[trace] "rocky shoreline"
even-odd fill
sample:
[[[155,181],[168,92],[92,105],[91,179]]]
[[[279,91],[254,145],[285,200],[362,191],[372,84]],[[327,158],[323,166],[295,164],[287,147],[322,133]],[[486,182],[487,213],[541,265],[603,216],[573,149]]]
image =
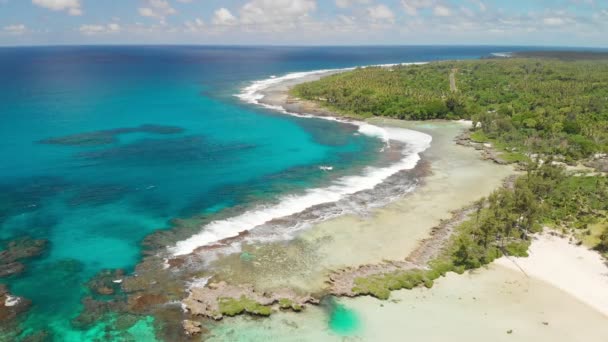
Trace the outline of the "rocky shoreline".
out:
[[[391,260],[376,264],[366,264],[356,267],[350,267],[329,271],[326,282],[326,288],[320,293],[313,295],[300,293],[288,288],[281,288],[270,291],[258,292],[252,284],[229,284],[223,281],[209,283],[204,286],[191,288],[186,298],[181,301],[182,307],[190,317],[183,321],[183,328],[188,336],[204,333],[200,319],[220,320],[227,316],[238,314],[248,314],[256,316],[266,316],[283,309],[299,312],[308,305],[318,305],[326,296],[353,297],[361,295],[353,291],[355,279],[394,272],[428,268],[428,263],[442,252],[456,227],[468,219],[477,209],[473,204],[452,212],[452,216],[430,230],[430,236],[419,242],[418,247],[403,260]],[[279,105],[290,113],[329,117],[336,117],[336,114],[312,102],[299,99],[288,95],[289,86],[278,91],[271,91],[259,103],[275,106]],[[503,165],[510,164],[501,159],[491,146],[476,143],[471,141],[468,130],[465,131],[455,139],[456,144],[474,148],[481,152],[481,159],[490,160],[497,164]],[[506,187],[512,181],[512,176],[504,182]],[[347,121],[356,119],[339,116]],[[290,303],[286,306],[280,303]],[[229,307],[224,303],[231,303]]]

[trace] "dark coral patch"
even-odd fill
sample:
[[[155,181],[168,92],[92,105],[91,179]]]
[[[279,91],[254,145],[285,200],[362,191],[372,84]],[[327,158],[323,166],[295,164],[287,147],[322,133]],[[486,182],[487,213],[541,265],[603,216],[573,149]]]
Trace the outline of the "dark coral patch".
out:
[[[19,238],[8,242],[5,249],[0,252],[0,277],[5,277],[20,273],[25,270],[25,266],[20,261],[38,256],[43,253],[47,245],[47,240],[36,240],[29,237],[25,237],[23,238]]]
[[[182,133],[185,129],[173,126],[155,125],[148,124],[137,127],[131,127],[97,131],[45,139],[41,140],[40,143],[45,144],[76,146],[94,146],[110,144],[117,142],[118,136],[123,134],[138,133],[143,133],[165,135]]]

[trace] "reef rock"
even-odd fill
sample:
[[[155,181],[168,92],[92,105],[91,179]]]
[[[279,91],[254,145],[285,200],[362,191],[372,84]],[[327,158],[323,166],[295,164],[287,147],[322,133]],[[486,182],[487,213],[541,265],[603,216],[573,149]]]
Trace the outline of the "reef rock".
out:
[[[182,325],[183,325],[184,330],[188,336],[193,336],[201,333],[202,331],[202,324],[199,322],[188,320],[184,320]]]
[[[120,292],[120,285],[125,275],[124,271],[120,269],[115,270],[103,270],[100,272],[90,280],[88,281],[87,286],[95,293],[102,295],[111,295]]]
[[[221,301],[230,300],[237,302],[242,301],[259,306],[267,307],[267,311],[270,307],[291,308],[295,311],[300,311],[307,304],[318,304],[318,300],[309,295],[301,295],[290,289],[279,289],[272,292],[265,292],[261,293],[255,290],[253,286],[248,284],[238,285],[230,285],[223,281],[218,283],[210,283],[204,287],[199,287],[191,288],[189,292],[189,296],[182,301],[183,308],[194,316],[201,316],[217,320],[221,320],[224,316],[220,304]],[[269,311],[265,314],[255,312],[245,309],[238,313],[245,312],[256,314],[268,315]]]
[[[597,154],[599,155],[594,156],[594,158],[585,163],[584,164],[584,165],[595,169],[600,172],[608,172],[608,157],[602,154]]]
[[[0,277],[6,277],[23,272],[25,268],[25,267],[22,263],[18,262],[11,262],[13,263],[4,264],[0,264]]]
[[[25,267],[19,260],[35,257],[43,253],[47,244],[47,240],[38,240],[27,237],[19,238],[8,242],[6,249],[0,252],[0,277],[5,277],[20,273],[24,271]]]
[[[5,285],[0,284],[0,322],[6,322],[13,319],[20,314],[28,310],[32,302],[24,298],[11,295]]]

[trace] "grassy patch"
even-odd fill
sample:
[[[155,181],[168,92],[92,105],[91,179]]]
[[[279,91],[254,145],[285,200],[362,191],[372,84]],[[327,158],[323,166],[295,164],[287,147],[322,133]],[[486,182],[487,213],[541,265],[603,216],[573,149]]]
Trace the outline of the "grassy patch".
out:
[[[530,161],[530,158],[525,155],[521,153],[515,152],[501,152],[499,156],[500,158],[509,163],[525,163]]]
[[[527,257],[529,256],[528,251],[531,243],[528,239],[527,241],[519,241],[510,243],[505,246],[505,254],[516,257]]]
[[[299,312],[303,309],[302,305],[298,304],[294,302],[291,299],[283,298],[279,300],[279,305],[280,309],[285,310],[292,310],[295,312]]]
[[[490,141],[490,140],[485,134],[482,130],[477,130],[472,133],[471,133],[470,137],[473,142],[480,143],[486,143]]]
[[[391,291],[403,289],[412,289],[419,286],[424,286],[431,289],[434,280],[442,274],[424,270],[410,270],[408,271],[401,271],[362,278],[355,279],[355,286],[353,292],[360,295],[371,295],[379,299],[385,300],[389,298]]]
[[[262,305],[255,301],[249,298],[243,296],[239,299],[231,298],[224,297],[219,299],[219,304],[220,312],[224,315],[232,317],[241,314],[245,312],[250,314],[262,316],[269,316],[272,312],[271,307]]]
[[[582,241],[585,246],[589,248],[595,248],[599,245],[601,241],[601,237],[604,232],[608,230],[608,222],[601,222],[597,223],[588,225],[588,229],[581,233],[577,234],[577,238]]]

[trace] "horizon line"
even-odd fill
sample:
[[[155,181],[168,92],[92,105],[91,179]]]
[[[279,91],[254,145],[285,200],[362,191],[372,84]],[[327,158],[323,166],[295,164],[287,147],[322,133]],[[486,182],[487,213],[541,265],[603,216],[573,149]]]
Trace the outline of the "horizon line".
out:
[[[221,44],[169,43],[140,44],[134,43],[113,43],[91,44],[43,44],[21,45],[0,45],[0,48],[41,48],[46,47],[50,48],[55,47],[173,47],[240,47],[253,48],[257,47],[298,48],[325,47],[342,47],[346,48],[353,47],[497,47],[528,48],[533,47],[544,48],[585,49],[608,50],[608,46],[560,45],[518,44],[457,44],[300,44],[302,45],[294,44]]]

